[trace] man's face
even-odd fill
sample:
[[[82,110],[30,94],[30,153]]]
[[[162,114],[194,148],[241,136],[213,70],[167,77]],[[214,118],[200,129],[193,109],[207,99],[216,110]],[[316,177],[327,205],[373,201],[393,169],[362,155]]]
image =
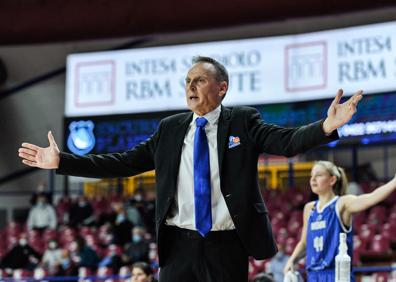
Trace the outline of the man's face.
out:
[[[216,69],[212,64],[204,62],[205,63],[197,63],[192,66],[187,75],[186,80],[186,87],[185,85],[187,104],[190,110],[201,116],[213,110],[221,104],[222,99],[226,93],[228,85],[225,81],[219,83],[216,79]]]

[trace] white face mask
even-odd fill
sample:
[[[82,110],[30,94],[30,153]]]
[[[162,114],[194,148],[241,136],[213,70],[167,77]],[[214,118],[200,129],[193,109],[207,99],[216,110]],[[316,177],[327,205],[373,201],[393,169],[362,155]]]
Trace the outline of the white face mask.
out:
[[[69,250],[72,252],[76,252],[78,248],[78,246],[76,242],[72,242],[69,247]]]
[[[86,202],[84,201],[79,201],[78,203],[79,207],[85,207],[86,206]]]
[[[50,249],[55,249],[57,246],[56,242],[52,242],[54,241],[50,242],[48,246],[49,246]]]
[[[27,240],[23,238],[19,240],[19,244],[22,246],[26,246],[27,244]]]

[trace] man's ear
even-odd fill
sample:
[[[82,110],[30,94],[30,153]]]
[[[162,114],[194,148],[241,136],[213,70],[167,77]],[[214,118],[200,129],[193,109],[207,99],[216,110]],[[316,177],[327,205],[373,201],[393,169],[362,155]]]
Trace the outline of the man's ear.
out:
[[[219,83],[219,97],[220,95],[223,99],[228,89],[228,83],[225,81],[223,81]]]

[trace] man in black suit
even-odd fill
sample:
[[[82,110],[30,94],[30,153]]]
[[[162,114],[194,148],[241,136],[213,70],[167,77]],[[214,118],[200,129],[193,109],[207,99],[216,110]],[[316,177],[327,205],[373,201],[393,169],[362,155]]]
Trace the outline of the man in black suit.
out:
[[[161,282],[240,282],[247,281],[248,263],[248,255],[254,256],[257,260],[272,257],[277,252],[268,216],[268,212],[260,193],[257,178],[257,163],[259,154],[265,152],[289,157],[338,138],[336,129],[350,120],[362,95],[360,90],[343,104],[339,104],[343,91],[339,90],[336,97],[329,108],[326,119],[298,128],[284,128],[264,123],[256,110],[248,107],[225,108],[220,104],[228,89],[228,74],[224,66],[211,58],[205,57],[195,57],[186,78],[186,100],[191,112],[174,115],[162,120],[157,130],[150,138],[128,151],[120,153],[80,156],[60,152],[51,133],[48,133],[49,147],[43,148],[25,142],[19,150],[19,155],[28,166],[55,169],[61,174],[91,177],[121,177],[135,175],[155,168],[157,189],[156,222]],[[201,170],[197,170],[195,161],[205,154],[207,163],[199,168],[204,167],[209,175],[202,187],[209,187],[209,209],[203,217],[207,231],[202,231],[196,220],[201,217],[202,199],[196,202],[197,185],[195,175],[201,175]],[[195,153],[195,141],[202,137],[194,137],[203,128],[206,135],[206,153]],[[204,124],[199,124],[198,120],[202,121],[205,117]]]

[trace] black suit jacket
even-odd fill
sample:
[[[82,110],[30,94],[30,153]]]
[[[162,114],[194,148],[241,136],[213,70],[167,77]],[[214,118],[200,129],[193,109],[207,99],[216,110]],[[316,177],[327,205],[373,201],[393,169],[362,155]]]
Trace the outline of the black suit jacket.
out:
[[[289,157],[305,151],[317,145],[329,142],[338,138],[336,130],[330,137],[324,134],[321,121],[297,128],[285,128],[264,123],[256,109],[248,107],[241,107],[229,108],[223,107],[219,119],[217,136],[220,179],[221,190],[240,239],[248,254],[258,259],[264,259],[273,256],[277,251],[268,215],[268,211],[261,196],[258,184],[257,162],[260,153],[264,152]],[[148,139],[127,152],[101,155],[88,155],[82,157],[70,154],[62,153],[58,173],[89,177],[114,177],[129,176],[155,169],[157,190],[156,217],[157,237],[160,262],[162,266],[166,257],[168,243],[171,238],[167,238],[162,230],[163,225],[175,195],[182,147],[185,135],[194,114],[190,112],[173,115],[161,121],[158,130]],[[229,148],[229,136],[239,137],[241,145]]]

